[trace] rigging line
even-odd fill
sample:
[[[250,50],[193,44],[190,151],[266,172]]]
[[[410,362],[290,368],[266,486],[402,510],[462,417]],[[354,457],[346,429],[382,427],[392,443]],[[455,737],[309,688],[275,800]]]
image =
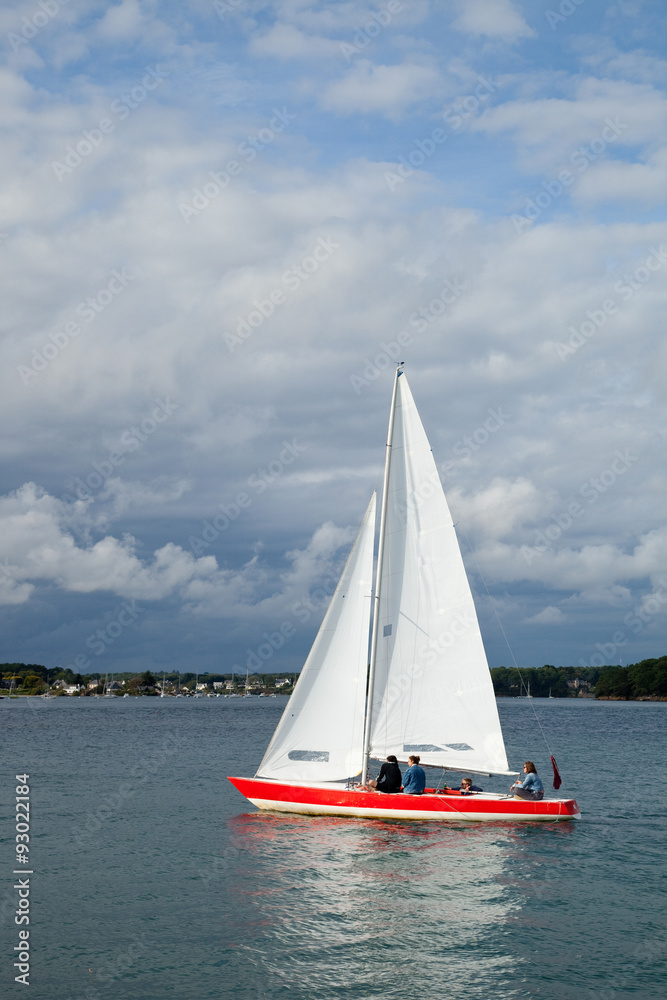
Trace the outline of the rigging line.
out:
[[[508,638],[497,611],[495,604],[491,595],[484,576],[479,565],[475,552],[463,527],[462,532],[466,540],[467,546],[472,556],[478,573],[482,581],[499,627],[504,638],[511,656],[513,663],[519,674],[523,689],[527,691],[527,687]],[[538,717],[532,699],[530,705],[535,720],[538,726],[549,754],[552,757],[551,747]]]

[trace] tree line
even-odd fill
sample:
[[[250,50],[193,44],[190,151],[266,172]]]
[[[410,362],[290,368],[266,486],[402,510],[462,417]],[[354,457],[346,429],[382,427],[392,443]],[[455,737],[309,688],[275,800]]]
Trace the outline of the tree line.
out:
[[[613,665],[594,667],[555,666],[547,664],[538,668],[497,667],[490,670],[495,694],[499,697],[520,697],[524,696],[561,698],[587,695],[602,699],[635,700],[648,698],[667,699],[667,656],[645,660],[624,667]],[[98,694],[104,691],[104,674],[75,674],[70,669],[50,668],[36,664],[0,663],[1,686],[5,689],[12,688],[24,694],[41,694],[60,679],[69,685],[86,685],[93,680],[98,679]],[[211,688],[214,681],[234,681],[235,690],[242,691],[245,685],[245,676],[219,673],[196,674],[191,672],[168,671],[166,675],[167,684],[178,685],[183,689],[193,690],[197,681]],[[130,672],[113,674],[114,678],[132,693],[145,693],[161,685],[162,677],[145,670],[141,675]],[[279,672],[268,674],[250,674],[250,683],[254,687],[272,690],[278,677],[290,681],[281,689],[289,694],[299,674]]]
[[[214,682],[233,683],[231,690],[239,694],[245,690],[246,674],[212,673],[199,674],[189,671],[182,673],[177,671],[152,672],[148,669],[142,673],[125,672],[81,674],[73,672],[70,668],[48,668],[39,664],[5,663],[0,665],[0,688],[13,690],[23,695],[40,695],[61,681],[68,685],[85,687],[87,694],[104,694],[107,680],[113,679],[126,692],[133,694],[158,694],[164,678],[167,690],[176,689],[193,692],[197,684],[204,684],[212,691]],[[249,685],[251,690],[273,690],[277,679],[288,681],[278,690],[290,694],[298,674],[281,672],[270,674],[249,674]],[[97,681],[97,686],[89,688],[93,681]]]
[[[645,660],[626,666],[611,665],[596,667],[555,666],[547,664],[539,668],[509,668],[502,666],[490,670],[496,697],[521,697],[529,694],[534,697],[574,697],[585,695],[603,699],[636,700],[646,698],[667,698],[667,656]]]

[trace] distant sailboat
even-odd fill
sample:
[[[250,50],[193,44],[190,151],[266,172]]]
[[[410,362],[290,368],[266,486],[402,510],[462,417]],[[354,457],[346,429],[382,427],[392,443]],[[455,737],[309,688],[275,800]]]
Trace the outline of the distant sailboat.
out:
[[[392,754],[404,763],[412,753],[421,755],[421,763],[465,773],[507,776],[517,774],[509,770],[492,684],[473,601],[457,538],[429,443],[401,366],[396,371],[387,442],[375,591],[371,596],[375,518],[375,494],[369,505],[353,547],[312,648],[255,778],[230,777],[232,784],[258,808],[287,812],[444,821],[569,820],[580,817],[574,799],[527,801],[495,793],[477,793],[462,797],[458,791],[427,790],[423,795],[386,794],[365,790],[370,759],[381,760]],[[372,605],[371,667],[367,680],[368,625]],[[363,785],[352,788],[351,781],[360,774]]]

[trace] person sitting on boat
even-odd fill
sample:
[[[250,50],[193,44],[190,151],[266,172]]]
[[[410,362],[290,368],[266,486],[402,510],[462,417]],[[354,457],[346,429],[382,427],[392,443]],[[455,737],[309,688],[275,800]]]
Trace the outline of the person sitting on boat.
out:
[[[397,759],[394,755],[389,755],[386,760],[382,765],[377,779],[370,778],[366,784],[358,784],[354,786],[357,791],[378,791],[386,793],[393,793],[400,792],[402,778]]]
[[[525,777],[522,782],[518,780],[511,786],[510,791],[516,798],[527,800],[541,800],[544,796],[544,789],[541,779],[538,777],[535,765],[532,761],[526,761],[523,768],[526,773]]]
[[[389,755],[381,767],[380,772],[376,781],[370,780],[369,785],[379,792],[388,793],[397,793],[401,790],[402,775],[395,755]]]
[[[426,784],[426,778],[425,771],[419,766],[420,758],[418,755],[411,755],[408,759],[409,766],[403,777],[403,792],[406,794],[423,794]]]
[[[478,792],[482,792],[484,790],[482,788],[473,784],[471,778],[466,777],[462,779],[460,791],[461,795],[466,795],[470,793]]]

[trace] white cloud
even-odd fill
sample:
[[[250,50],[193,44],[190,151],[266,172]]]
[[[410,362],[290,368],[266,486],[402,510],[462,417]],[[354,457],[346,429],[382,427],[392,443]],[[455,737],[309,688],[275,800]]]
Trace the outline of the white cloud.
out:
[[[576,198],[589,203],[596,202],[636,202],[656,205],[664,202],[667,185],[667,149],[663,148],[651,156],[647,163],[630,163],[619,161],[608,161],[597,164],[582,176],[576,188]]]
[[[539,170],[572,167],[571,157],[583,148],[590,151],[585,155],[590,165],[605,156],[628,155],[627,150],[638,146],[653,150],[657,137],[664,135],[667,124],[667,97],[651,85],[588,77],[571,85],[572,93],[567,96],[532,97],[506,101],[487,108],[470,123],[471,129],[493,135],[508,133],[515,137],[521,162],[525,169]]]
[[[411,105],[435,95],[439,91],[440,79],[437,70],[429,66],[410,63],[395,65],[374,65],[366,59],[360,59],[346,76],[328,86],[323,93],[321,100],[322,107],[340,114],[358,114],[379,113],[395,121],[400,119]]]
[[[663,572],[667,557],[667,528],[663,527],[649,532],[637,538],[630,552],[610,542],[595,544],[587,543],[578,548],[570,546],[564,541],[551,548],[496,543],[480,547],[477,554],[480,563],[493,580],[513,581],[528,580],[540,583],[556,591],[571,591],[577,593],[597,592],[598,597],[620,583],[639,582],[649,579],[656,584]]]
[[[307,34],[292,25],[284,24],[276,24],[263,35],[253,36],[250,43],[251,51],[258,56],[272,56],[280,59],[289,60],[300,58],[310,59],[333,58],[341,58],[341,50],[338,42],[320,36]]]
[[[537,614],[524,620],[524,624],[533,625],[554,625],[561,624],[567,621],[566,617],[560,609],[554,606],[547,606]]]
[[[110,42],[130,40],[136,38],[138,32],[142,31],[142,23],[144,19],[140,3],[136,0],[123,0],[120,4],[114,5],[108,8],[97,26],[97,33],[100,38]]]
[[[278,574],[261,565],[257,553],[237,571],[219,568],[214,555],[196,556],[171,542],[159,547],[148,560],[137,556],[138,541],[128,534],[119,539],[109,535],[93,542],[94,505],[82,501],[66,505],[29,482],[11,495],[0,498],[0,537],[7,539],[4,546],[5,557],[0,569],[0,604],[21,604],[29,601],[39,584],[48,583],[62,590],[82,594],[109,592],[121,597],[153,602],[175,597],[190,614],[219,616],[228,619],[251,619],[259,621],[287,613],[290,604],[299,597],[306,597],[317,582],[327,581],[329,594],[333,592],[340,547],[348,548],[354,536],[353,528],[338,528],[329,521],[316,530],[305,549],[293,549],[284,554],[290,568]],[[118,479],[113,484],[116,493],[122,487]]]
[[[462,526],[467,532],[471,530],[486,537],[501,539],[526,522],[532,522],[547,515],[549,501],[547,496],[540,492],[533,483],[523,477],[513,481],[499,477],[493,479],[489,486],[470,496],[465,496],[460,489],[455,488],[450,491],[450,502],[456,517],[462,517]]]
[[[511,41],[522,38],[535,37],[536,32],[530,28],[515,5],[509,0],[458,0],[459,13],[453,23],[454,27],[460,31],[475,36],[482,36]]]
[[[217,570],[215,559],[208,556],[197,559],[170,543],[155,552],[151,563],[144,563],[135,555],[136,541],[128,534],[121,540],[107,536],[93,543],[78,544],[74,535],[88,537],[90,521],[86,503],[78,502],[70,507],[50,496],[29,482],[12,494],[0,499],[0,533],[5,539],[4,549],[13,584],[26,599],[35,582],[49,581],[66,590],[82,593],[109,591],[120,596],[157,600],[166,597],[195,577],[208,578]]]
[[[245,646],[264,616],[287,614],[297,592],[340,560],[335,527],[312,540],[323,523],[355,524],[379,481],[393,360],[403,359],[438,463],[452,463],[446,477],[452,508],[517,623],[549,606],[567,609],[568,622],[607,633],[619,608],[632,608],[664,554],[660,540],[667,472],[655,435],[665,404],[665,266],[629,295],[615,290],[667,236],[653,201],[666,169],[660,148],[667,112],[659,71],[618,28],[616,42],[637,58],[598,63],[599,80],[579,52],[576,22],[533,45],[514,6],[459,5],[466,42],[436,5],[410,4],[356,56],[329,58],[383,3],[244,3],[221,23],[210,5],[90,4],[68,5],[30,44],[30,67],[14,58],[4,76],[5,157],[0,158],[3,335],[0,350],[3,495],[34,479],[48,492],[0,503],[4,522],[17,525],[18,550],[5,530],[0,551],[0,586],[28,625],[15,641],[35,661],[61,654],[47,621],[61,618],[75,638],[81,605],[94,617],[109,593],[150,595],[152,622],[163,615],[155,656],[172,656],[174,605],[197,620],[196,636],[183,655],[196,657],[207,616],[225,617],[230,627],[210,644],[228,649],[233,621],[246,623]],[[518,233],[509,215],[546,189],[526,169],[553,178],[576,149],[598,137],[607,117],[627,125],[567,191]],[[166,394],[179,407],[80,508],[58,505],[71,477],[86,478]],[[58,182],[50,165],[109,113],[111,103],[158,64],[170,73],[70,174]],[[522,554],[611,463],[616,450],[628,447],[643,456],[589,506],[552,548],[528,564]],[[189,537],[243,492],[253,501],[197,559],[189,550]],[[76,311],[122,267],[136,277],[88,324]],[[448,137],[391,191],[385,176],[438,126]],[[479,74],[495,85],[487,103],[469,97],[467,127],[456,130],[441,117],[453,94],[474,95]],[[295,437],[306,450],[260,493],[249,483]],[[555,350],[610,298],[619,307],[563,361]],[[238,147],[267,127],[276,107],[297,115],[249,159]],[[340,246],[291,289],[283,281],[329,236]],[[223,336],[261,307],[270,312],[232,353]],[[17,370],[48,348],[48,363],[25,385]],[[220,192],[202,193],[232,160],[241,168]],[[510,414],[497,433],[484,431],[490,408]],[[178,208],[197,192],[199,209],[186,225]],[[79,320],[81,332],[54,350],[65,324]],[[641,193],[642,219],[628,217],[628,195]],[[446,280],[465,286],[454,302],[442,303]],[[523,38],[520,63],[499,43]],[[554,637],[564,650],[581,639],[568,629]],[[297,60],[258,58],[261,45]],[[68,55],[79,60],[72,72],[60,70]],[[36,9],[27,2],[15,8],[20,18]],[[272,292],[285,296],[272,310],[266,304]],[[302,59],[316,44],[318,59]]]

